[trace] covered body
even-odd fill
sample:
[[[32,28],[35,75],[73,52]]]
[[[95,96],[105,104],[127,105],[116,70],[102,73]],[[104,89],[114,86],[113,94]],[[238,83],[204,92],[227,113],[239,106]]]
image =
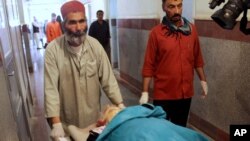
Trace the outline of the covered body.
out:
[[[129,107],[125,109],[118,113],[106,127],[102,133],[98,137],[97,141],[131,141],[207,141],[209,140],[199,133],[193,130],[173,124],[165,119],[166,114],[161,107],[147,104],[146,106],[137,106]]]

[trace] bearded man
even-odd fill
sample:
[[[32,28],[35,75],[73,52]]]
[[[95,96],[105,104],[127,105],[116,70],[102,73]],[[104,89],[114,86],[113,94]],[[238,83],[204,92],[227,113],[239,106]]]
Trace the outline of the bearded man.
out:
[[[167,113],[166,119],[178,125],[185,127],[187,124],[191,100],[194,94],[193,82],[195,69],[201,81],[202,91],[201,97],[205,98],[208,92],[208,88],[203,68],[204,64],[197,32],[195,26],[182,16],[182,12],[183,0],[162,0],[162,9],[167,14],[163,18],[162,23],[153,28],[149,37],[142,71],[143,81],[143,91],[139,103],[148,103],[148,93],[151,79],[154,78],[153,99],[153,104],[157,106],[161,106]]]
[[[99,118],[101,90],[101,87],[112,103],[120,107],[124,107],[122,98],[118,84],[115,78],[108,58],[101,44],[95,39],[87,35],[86,34],[87,25],[84,5],[80,2],[76,0],[70,1],[63,4],[61,8],[61,14],[64,21],[63,25],[66,33],[48,44],[45,54],[44,79],[45,87],[44,85],[45,99],[45,115],[52,127],[51,136],[55,141],[60,137],[65,136],[66,127],[69,125],[74,125],[80,128],[84,128],[93,123]]]

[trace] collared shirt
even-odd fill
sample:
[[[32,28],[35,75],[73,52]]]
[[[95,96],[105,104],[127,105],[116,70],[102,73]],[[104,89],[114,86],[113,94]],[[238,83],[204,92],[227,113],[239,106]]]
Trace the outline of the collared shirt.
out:
[[[168,28],[163,28],[164,24],[160,24],[153,28],[150,34],[147,47],[142,73],[144,77],[154,77],[154,96],[153,96],[155,100],[167,100],[176,99],[189,98],[194,95],[193,81],[194,77],[194,68],[203,67],[204,64],[200,47],[197,32],[194,26],[191,24],[191,34],[187,36],[179,32],[177,34],[168,36],[166,35]]]
[[[69,47],[68,49],[67,47],[68,51],[77,56],[78,61],[80,61],[82,53],[83,48],[82,45],[81,43],[81,45],[76,47],[70,46]],[[85,50],[84,51],[87,49],[85,48],[84,47]]]
[[[120,93],[120,89],[112,71],[112,69],[106,54],[104,50],[101,46],[97,40],[91,37],[87,36],[82,46],[81,57],[77,59],[77,54],[71,53],[69,50],[70,48],[67,42],[65,42],[65,36],[61,36],[50,43],[46,49],[45,58],[44,76],[45,88],[44,87],[45,95],[45,111],[46,117],[55,117],[60,116],[62,123],[67,125],[71,124],[81,128],[83,128],[91,124],[96,122],[99,117],[100,107],[101,87],[109,99],[110,99],[113,104],[118,104],[122,102],[122,98]]]

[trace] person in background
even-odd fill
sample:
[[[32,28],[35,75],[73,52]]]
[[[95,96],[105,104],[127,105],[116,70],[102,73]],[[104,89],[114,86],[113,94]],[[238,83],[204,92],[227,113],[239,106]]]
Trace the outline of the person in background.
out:
[[[64,33],[63,25],[62,24],[62,20],[60,15],[57,15],[56,21],[59,23],[61,28],[62,34]]]
[[[33,34],[33,38],[37,47],[37,49],[41,49],[40,46],[39,42],[40,40],[40,26],[39,22],[38,22],[36,17],[34,15],[32,25]]]
[[[51,15],[51,22],[48,22],[46,26],[46,32],[47,44],[49,43],[56,38],[62,35],[61,27],[60,25],[56,20],[56,15],[57,14],[53,13]]]
[[[101,44],[95,39],[87,35],[86,32],[87,25],[84,5],[79,1],[74,0],[64,3],[61,7],[61,14],[64,21],[65,34],[50,42],[47,47],[45,52],[44,75],[44,86],[45,98],[44,102],[45,108],[45,115],[52,127],[51,133],[51,137],[55,140],[66,135],[67,127],[69,125],[74,125],[80,128],[84,128],[97,121],[100,112],[101,106],[100,100],[101,96],[101,88],[113,104],[121,108],[124,108],[123,100],[120,91],[119,87],[114,75],[108,58]]]
[[[47,18],[45,21],[44,19],[43,28],[43,32],[46,36],[46,29],[48,21]]]
[[[193,84],[194,76],[194,69],[197,73],[203,90],[202,95],[203,99],[207,95],[208,89],[206,79],[203,68],[204,63],[201,50],[197,33],[195,26],[182,16],[182,12],[183,0],[162,0],[162,5],[163,11],[167,14],[163,18],[162,23],[153,28],[149,36],[142,72],[143,80],[143,91],[139,103],[148,103],[148,95],[150,83],[152,78],[154,79],[153,98],[153,104],[161,107],[167,112],[167,119],[176,124],[185,127],[187,123],[190,108],[191,100],[194,94],[194,88]]]
[[[92,23],[89,29],[89,35],[97,39],[101,44],[105,50],[109,58],[109,60],[111,59],[110,52],[110,37],[109,24],[104,20],[103,19],[104,12],[102,10],[98,10],[96,14],[97,16],[97,20]]]
[[[42,33],[47,39],[46,34],[46,29],[48,21],[47,18],[46,21],[45,19],[42,27],[43,33]],[[43,47],[44,48],[46,48],[47,45],[47,41],[46,41]]]

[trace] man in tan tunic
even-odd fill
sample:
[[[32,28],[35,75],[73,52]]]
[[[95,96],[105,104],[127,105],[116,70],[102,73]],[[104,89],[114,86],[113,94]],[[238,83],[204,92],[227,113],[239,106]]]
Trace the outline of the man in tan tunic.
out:
[[[65,34],[49,43],[45,55],[44,79],[45,83],[45,111],[46,117],[52,125],[51,137],[55,140],[66,135],[62,126],[74,125],[80,128],[84,128],[93,123],[99,118],[101,89],[101,87],[112,103],[120,107],[124,107],[119,87],[115,78],[108,58],[103,48],[99,42],[85,33],[87,26],[84,5],[80,2],[75,0],[67,2],[61,7],[61,11],[64,21]]]

